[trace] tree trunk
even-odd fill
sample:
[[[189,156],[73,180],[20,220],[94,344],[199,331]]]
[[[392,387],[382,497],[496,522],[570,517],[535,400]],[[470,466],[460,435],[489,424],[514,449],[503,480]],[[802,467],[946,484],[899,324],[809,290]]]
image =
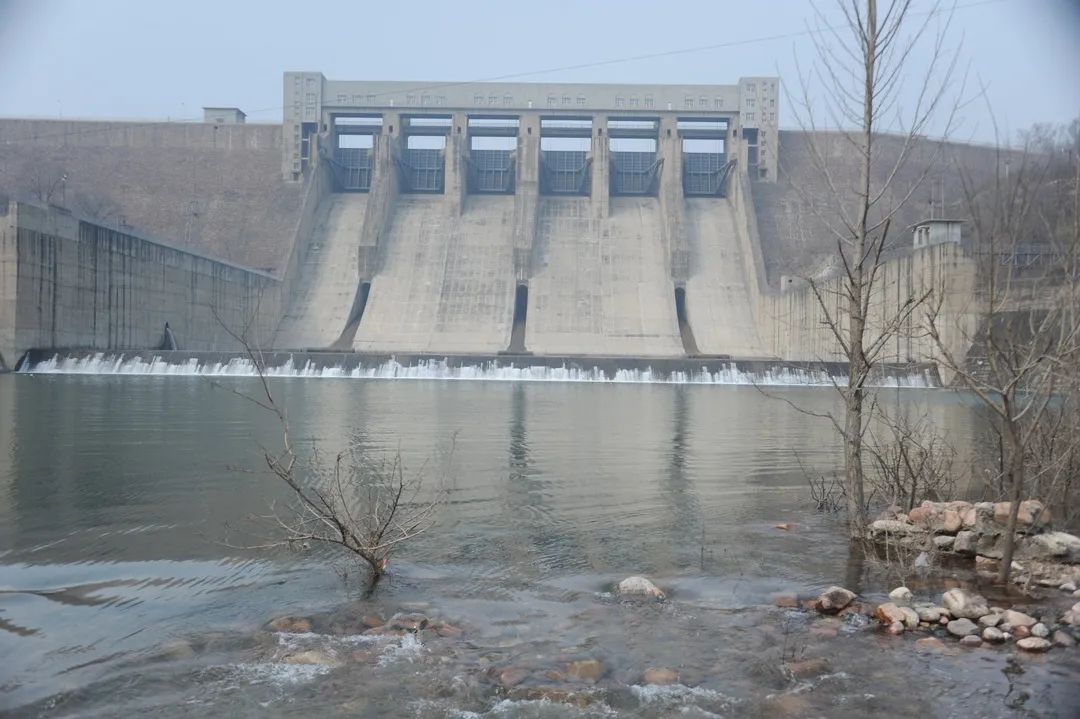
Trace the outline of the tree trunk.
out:
[[[864,80],[862,161],[859,194],[860,202],[857,231],[848,270],[848,310],[849,330],[848,349],[849,378],[845,401],[845,483],[849,531],[851,538],[864,538],[866,524],[864,494],[864,474],[862,460],[863,409],[864,384],[868,373],[864,343],[865,337],[864,295],[868,292],[865,267],[866,263],[871,182],[875,75],[875,66],[878,49],[878,34],[876,0],[868,0],[866,25],[863,37]]]
[[[1009,466],[1010,494],[1010,510],[1006,528],[1002,559],[999,567],[998,578],[1000,583],[1007,584],[1010,579],[1012,562],[1015,549],[1015,539],[1018,521],[1018,517],[1023,490],[1024,476],[1023,455],[1015,427],[1007,420],[1005,433],[1008,439],[1010,455]],[[1005,410],[1010,411],[1008,402]]]

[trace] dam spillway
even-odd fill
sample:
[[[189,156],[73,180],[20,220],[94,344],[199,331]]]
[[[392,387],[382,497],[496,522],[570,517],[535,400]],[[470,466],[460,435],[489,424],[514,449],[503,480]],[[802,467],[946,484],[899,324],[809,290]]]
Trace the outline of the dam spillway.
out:
[[[191,351],[236,351],[246,342],[260,351],[331,351],[414,357],[467,356],[480,363],[501,356],[616,360],[629,368],[636,359],[834,361],[844,358],[812,293],[792,275],[766,278],[766,266],[797,267],[812,260],[823,238],[802,198],[813,180],[797,141],[789,141],[784,176],[778,177],[781,136],[776,126],[777,78],[742,78],[732,85],[604,85],[548,83],[428,83],[335,81],[313,72],[286,72],[282,125],[245,125],[241,111],[189,125],[0,120],[0,138],[18,163],[0,169],[0,180],[18,192],[31,171],[59,158],[57,181],[80,199],[75,209],[11,198],[0,204],[0,366],[11,368],[30,350],[144,351],[169,346]],[[874,313],[886,313],[927,282],[948,281],[945,311],[958,325],[946,341],[960,355],[973,332],[965,310],[974,266],[957,243],[922,247],[888,260]],[[889,344],[881,360],[901,364],[926,361],[934,349],[914,334]],[[113,203],[137,223],[101,213]],[[823,278],[829,293],[839,292],[836,273]],[[173,173],[181,157],[192,169]]]

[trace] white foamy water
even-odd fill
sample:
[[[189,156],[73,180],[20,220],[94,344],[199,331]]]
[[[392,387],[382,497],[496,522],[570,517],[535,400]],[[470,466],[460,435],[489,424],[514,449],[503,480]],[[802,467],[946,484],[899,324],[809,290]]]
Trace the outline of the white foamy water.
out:
[[[651,369],[617,369],[611,377],[599,368],[529,366],[509,368],[492,362],[452,367],[446,360],[424,360],[407,366],[392,359],[376,366],[347,369],[341,366],[323,366],[310,361],[298,365],[291,358],[282,364],[266,367],[265,374],[271,377],[313,378],[568,382],[785,386],[831,386],[846,383],[846,376],[829,376],[826,371],[795,367],[776,366],[760,371],[741,370],[733,361],[714,371],[704,366],[698,371],[676,371],[669,374],[655,372]],[[237,357],[225,362],[201,362],[195,358],[173,363],[157,355],[148,361],[139,356],[132,356],[99,353],[78,357],[56,355],[18,371],[23,374],[57,374],[246,377],[257,376],[256,366],[248,358]],[[875,386],[886,387],[919,388],[935,387],[935,383],[929,371],[923,370],[889,378]]]

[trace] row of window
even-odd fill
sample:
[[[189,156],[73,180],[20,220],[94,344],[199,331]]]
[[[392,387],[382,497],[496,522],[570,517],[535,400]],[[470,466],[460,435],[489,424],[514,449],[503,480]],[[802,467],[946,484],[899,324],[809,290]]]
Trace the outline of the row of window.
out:
[[[775,124],[776,120],[776,112],[766,113],[763,111],[761,121],[765,123]],[[744,121],[747,123],[754,123],[757,121],[755,112],[747,112],[743,114]]]

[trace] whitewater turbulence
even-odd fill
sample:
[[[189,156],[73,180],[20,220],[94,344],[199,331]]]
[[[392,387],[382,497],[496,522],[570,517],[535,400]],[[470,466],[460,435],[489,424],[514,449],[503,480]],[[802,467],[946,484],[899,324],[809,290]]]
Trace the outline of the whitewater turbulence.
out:
[[[446,360],[428,359],[406,364],[390,359],[377,364],[348,368],[341,365],[323,365],[310,360],[298,362],[291,357],[280,364],[268,364],[265,369],[266,376],[285,378],[324,378],[504,381],[687,384],[710,385],[831,386],[845,382],[846,377],[820,369],[779,365],[751,370],[741,368],[733,361],[717,367],[660,372],[648,367],[641,369],[617,368],[607,371],[598,366],[506,366],[493,361],[457,365]],[[148,360],[141,356],[96,353],[82,356],[54,356],[33,363],[27,362],[18,371],[22,374],[68,374],[103,375],[249,377],[258,374],[250,358],[234,357],[224,361],[206,361],[190,357],[175,362],[158,355]],[[886,387],[926,388],[935,386],[934,378],[925,370],[914,370],[909,373],[889,376],[875,386]]]

